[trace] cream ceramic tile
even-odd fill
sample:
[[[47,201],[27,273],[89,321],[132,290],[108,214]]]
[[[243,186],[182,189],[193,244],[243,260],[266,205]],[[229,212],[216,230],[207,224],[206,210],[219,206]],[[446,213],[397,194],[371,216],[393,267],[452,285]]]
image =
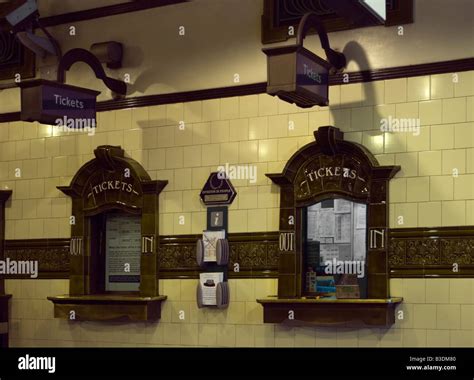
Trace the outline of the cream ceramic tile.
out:
[[[276,161],[278,160],[278,140],[276,139],[273,139],[269,140],[261,140],[259,143],[259,150],[258,154],[260,163],[261,162]]]
[[[220,161],[223,165],[225,163],[234,164],[238,163],[239,153],[239,143],[237,142],[231,142],[229,143],[224,143],[220,145]]]
[[[395,155],[395,164],[401,166],[401,169],[397,176],[404,177],[413,177],[418,175],[418,153],[414,152],[412,153],[400,153]]]
[[[453,198],[454,185],[453,184],[453,176],[436,176],[434,177],[430,177],[430,200],[434,201],[437,200],[452,200]]]
[[[373,107],[361,107],[357,108],[351,108],[351,126],[352,130],[359,131],[369,130],[372,129],[373,119],[374,118],[373,111]]]
[[[454,96],[454,90],[453,75],[449,73],[445,74],[431,75],[431,99],[450,98]]]
[[[459,329],[461,325],[461,314],[460,305],[439,304],[437,307],[437,329]]]
[[[419,103],[419,114],[421,125],[426,125],[441,124],[442,120],[442,100],[431,100],[429,101],[423,101]]]
[[[229,141],[239,141],[248,140],[249,130],[249,119],[237,119],[233,120],[230,120],[229,127]]]
[[[267,216],[266,214],[266,210],[262,209],[251,209],[249,210],[248,211],[248,232],[254,232],[265,231],[267,230],[266,221]]]
[[[192,123],[202,122],[203,110],[202,101],[195,101],[193,102],[188,102],[184,103],[184,117],[183,121],[187,124]]]
[[[219,120],[220,118],[220,99],[213,99],[209,100],[206,100],[202,102],[202,121],[208,121]]]
[[[193,146],[188,146],[183,148],[183,166],[186,167],[200,167],[201,165],[201,158],[202,150],[201,146],[197,145]],[[150,161],[151,159],[151,154],[150,156]]]
[[[468,71],[464,72],[456,73],[457,77],[457,81],[455,81],[454,86],[454,91],[455,97],[474,95],[474,71]]]
[[[108,132],[106,133],[107,137],[107,145],[123,146],[124,142],[124,135],[122,130],[118,130],[120,131],[114,131]]]
[[[450,347],[465,347],[472,348],[474,345],[474,341],[473,334],[466,333],[465,331],[459,330],[451,330],[450,333]]]
[[[271,96],[267,94],[260,94],[258,97],[259,115],[262,116],[267,116],[274,115],[278,114],[278,110],[279,102],[277,97]]]
[[[470,200],[467,200],[466,203],[466,224],[469,225],[473,225],[474,223],[474,201]]]
[[[282,100],[278,99],[278,114],[280,115],[285,114],[296,113],[299,111],[299,107],[294,104],[291,104]]]
[[[165,192],[161,195],[163,195],[163,207],[162,209],[163,213],[174,213],[181,212],[183,204],[182,193],[181,191],[168,191],[170,192]]]
[[[451,304],[474,304],[474,293],[473,280],[471,279],[457,278],[455,279],[450,279],[450,297],[449,299]]]
[[[461,329],[470,330],[474,330],[474,305],[461,305]]]
[[[418,161],[419,166],[418,171],[418,175],[422,176],[435,175],[441,175],[441,151],[426,151],[421,153],[420,151]]]
[[[24,136],[24,131],[25,123],[23,122],[19,121],[17,122],[12,122],[8,123],[8,136],[10,141],[15,141],[22,140]]]
[[[467,149],[466,152],[466,156],[467,162],[466,171],[469,173],[473,173],[474,171],[474,149]]]
[[[240,142],[239,143],[239,163],[250,163],[257,162],[258,160],[258,148],[259,144],[258,141],[242,141]]]
[[[181,342],[180,340],[181,345],[190,346],[198,346],[198,324],[182,324],[180,328],[181,328],[180,334],[181,336]]]
[[[192,218],[191,223],[192,221],[191,233],[194,234],[198,234],[202,233],[202,231],[206,229],[206,212],[202,211],[204,212],[193,212],[192,214]]]
[[[342,85],[340,90],[341,94],[341,107],[356,107],[360,105],[363,98],[362,93],[362,83],[355,83],[353,84]]]
[[[254,326],[248,325],[235,325],[236,345],[236,347],[253,347],[254,345]]]
[[[407,151],[425,151],[430,149],[430,127],[426,126],[419,128],[419,133],[414,132],[406,133],[407,137]]]
[[[385,105],[376,105],[373,109],[373,129],[382,130],[382,125],[387,122],[390,118],[394,118],[395,116],[396,109],[396,105],[392,104],[388,105],[384,104]]]
[[[210,131],[211,143],[218,143],[225,142],[229,141],[229,121],[214,121],[212,122],[211,123],[211,129]]]
[[[442,104],[442,123],[458,123],[466,121],[466,98],[454,98],[450,99],[443,99]]]
[[[177,126],[181,121],[184,121],[184,107],[183,103],[176,103],[174,104],[170,104],[166,105],[166,113],[167,125],[173,126]]]
[[[363,132],[362,137],[362,144],[373,154],[381,154],[383,153],[384,145],[384,133],[379,131],[373,131],[369,132]]]
[[[248,96],[244,96],[239,98],[240,112],[240,117],[243,118],[256,117],[258,116],[259,106],[259,95],[252,95]]]
[[[200,167],[192,170],[192,185],[193,189],[197,190],[201,190],[203,186],[203,185],[207,180],[208,179],[211,172],[211,171],[210,167]]]
[[[414,77],[408,78],[407,97],[408,101],[412,101],[429,100],[430,98],[430,76],[421,76],[419,77]]]
[[[441,226],[441,202],[423,202],[418,204],[418,227],[434,227]]]
[[[362,83],[362,105],[367,106],[379,104],[385,104],[385,81],[374,81],[370,82]]]
[[[230,210],[229,213],[229,232],[234,233],[243,232],[247,232],[248,228],[248,218],[247,214],[248,214],[247,210]]]
[[[380,345],[380,333],[379,329],[375,328],[362,328],[357,331],[358,337],[358,346],[361,347],[379,347]]]
[[[360,144],[364,143],[362,142],[363,132],[346,132],[344,135],[344,140],[354,142]],[[383,137],[382,138],[383,140]]]
[[[467,113],[466,118],[467,116],[467,121],[474,121],[474,97],[468,97],[467,100],[466,109],[467,107]]]
[[[178,214],[174,214],[174,225],[173,230],[175,235],[191,234],[192,232],[192,222],[191,213],[176,213]]]
[[[380,329],[380,347],[402,347],[403,343],[402,336],[402,329],[387,329],[384,328]]]
[[[167,148],[165,153],[166,157],[166,168],[169,169],[179,168],[183,167],[183,148]]]
[[[107,121],[107,130],[127,130],[132,128],[132,109],[124,109],[122,110],[115,111],[115,118],[111,115],[106,115],[111,117],[111,121]]]
[[[166,149],[153,149],[148,151],[148,169],[151,170],[161,170],[166,168]]]
[[[281,161],[286,161],[297,151],[298,141],[296,138],[283,138],[278,140],[278,160]]]
[[[465,201],[443,201],[442,204],[442,226],[459,226],[465,225],[466,215],[466,206]]]
[[[224,120],[235,119],[239,117],[239,101],[238,97],[232,97],[228,98],[224,98],[220,99],[220,106],[221,114],[220,116],[222,120]]]
[[[450,345],[450,331],[448,330],[428,329],[427,332],[427,347],[449,347]]]
[[[131,111],[131,122],[132,128],[147,128],[150,126],[149,123],[150,117],[149,108],[147,107],[140,107],[138,108],[133,108]]]
[[[315,130],[321,126],[326,126],[330,124],[330,115],[329,110],[321,110],[319,111],[313,112],[309,112],[309,130],[311,131]],[[276,137],[280,137],[282,136],[278,136]]]
[[[252,187],[240,187],[238,192],[239,202],[239,208],[242,209],[254,209],[258,208],[258,187],[254,186],[250,186]]]
[[[384,133],[384,142],[385,146],[384,153],[394,153],[405,152],[407,149],[407,134],[398,132],[394,133],[386,132],[388,133]]]
[[[435,126],[431,126],[431,150],[450,149],[454,148],[454,125],[439,125]]]
[[[236,330],[234,325],[218,325],[217,328],[217,346],[222,347],[235,347],[236,341]]]
[[[276,116],[268,116],[268,137],[271,138],[284,137],[288,136],[289,128],[289,122],[288,115],[280,115]]]
[[[459,124],[455,124],[454,128],[455,144],[455,148],[470,148],[474,147],[474,123],[463,123]]]
[[[425,347],[426,345],[426,330],[424,329],[403,329],[402,332],[403,347]]]
[[[470,199],[474,199],[474,175],[461,175],[454,178],[454,200]]]
[[[190,190],[191,188],[192,180],[191,182],[192,176],[191,178],[192,169],[187,168],[185,169],[178,169],[174,170],[174,189],[177,190]]]
[[[335,329],[327,328],[317,328],[316,330],[315,328],[316,345],[318,348],[321,347],[336,347],[337,345],[337,341],[336,336],[337,332]]]
[[[250,118],[249,121],[249,140],[253,140],[266,139],[268,136],[268,117],[258,117],[254,118]]]
[[[406,102],[407,98],[407,78],[401,78],[399,79],[385,80],[385,103],[401,103]]]
[[[351,127],[351,109],[331,109],[330,116],[330,122],[329,124],[336,127],[341,129],[343,131],[349,131]]]
[[[294,333],[294,328],[289,326],[281,325],[275,325],[275,331],[274,329],[275,339],[275,347],[294,347],[295,340]]]
[[[422,329],[431,329],[436,328],[436,311],[437,305],[421,304],[414,304],[414,327]]]
[[[299,113],[297,114],[290,114],[288,122],[288,136],[304,136],[308,135],[308,113]]]
[[[407,180],[404,178],[393,178],[389,183],[389,187],[390,201],[393,203],[401,203],[406,202],[407,194]]]
[[[396,118],[401,119],[412,119],[417,120],[419,116],[419,103],[417,102],[412,102],[408,103],[402,103],[396,104],[396,109],[395,114]]]
[[[311,327],[295,327],[294,330],[294,343],[295,347],[316,347],[316,338],[315,329]]]
[[[329,100],[330,108],[339,107],[341,104],[341,85],[336,85],[334,86],[329,86]]]
[[[337,343],[337,347],[357,347],[358,345],[357,338],[358,340],[358,333],[356,328],[337,328],[336,337]]]
[[[395,212],[394,216],[396,219],[396,223],[398,228],[402,228],[417,227],[417,203],[401,203],[399,204],[395,204]]]
[[[52,174],[55,176],[63,176],[67,175],[67,156],[61,156],[59,157],[55,157],[53,158],[52,167]]]
[[[209,145],[203,145],[202,148],[202,165],[205,166],[215,166],[219,165],[220,153],[220,144],[211,144]]]
[[[29,140],[25,140],[23,141],[16,141],[15,144],[15,159],[20,160],[29,159],[30,157],[30,142]]]
[[[254,327],[254,347],[275,347],[275,333],[274,329],[275,329],[274,325],[262,325]]]
[[[167,127],[162,127],[158,128],[157,133],[157,147],[170,147],[174,145],[175,132],[176,126],[165,126]]]
[[[428,201],[430,192],[429,191],[429,177],[419,177],[415,178],[407,178],[407,202],[419,202]]]
[[[44,179],[34,179],[29,181],[29,192],[30,198],[36,199],[43,198],[44,196]]]
[[[269,185],[267,186],[258,186],[258,208],[266,208],[264,209],[274,208],[278,207],[279,199],[279,190],[277,186],[273,185]]]

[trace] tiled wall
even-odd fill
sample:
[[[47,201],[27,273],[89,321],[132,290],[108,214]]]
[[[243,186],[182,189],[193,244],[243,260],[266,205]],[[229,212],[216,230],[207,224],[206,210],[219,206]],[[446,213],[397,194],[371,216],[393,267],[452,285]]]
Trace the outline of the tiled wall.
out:
[[[99,346],[216,346],[239,347],[301,347],[305,346],[332,347],[474,347],[474,279],[403,279],[391,280],[392,295],[404,296],[405,302],[396,310],[397,322],[392,328],[333,328],[291,327],[275,324],[263,324],[262,308],[254,300],[276,293],[276,279],[242,279],[230,280],[231,300],[228,310],[198,309],[195,300],[195,290],[198,280],[162,280],[162,289],[169,299],[163,304],[162,319],[157,324],[76,322],[53,319],[53,304],[46,300],[47,295],[67,293],[68,282],[64,280],[6,280],[7,291],[15,295],[11,302],[11,319],[10,337],[12,346],[77,346],[82,347]],[[184,319],[180,319],[180,311],[184,311]]]
[[[61,133],[48,126],[18,122],[0,126],[0,187],[14,190],[6,211],[6,239],[21,239],[69,237],[70,201],[57,190],[56,186],[69,184],[72,177],[82,164],[93,157],[92,149],[101,144],[120,145],[146,168],[153,179],[168,179],[169,183],[161,197],[160,234],[201,233],[205,226],[205,211],[200,203],[198,194],[209,174],[222,164],[256,165],[258,176],[255,184],[245,180],[232,180],[239,194],[230,209],[229,222],[230,232],[273,231],[278,229],[278,189],[265,177],[264,173],[281,171],[289,157],[300,147],[313,140],[312,131],[322,125],[333,125],[343,130],[347,139],[362,143],[374,153],[381,164],[399,164],[403,169],[390,184],[391,227],[413,227],[474,225],[474,71],[330,87],[330,108],[300,109],[265,94],[100,113],[98,131],[93,137],[83,133]],[[295,329],[262,324],[261,307],[255,303],[255,297],[276,293],[275,280],[235,280],[231,282],[232,302],[228,311],[198,311],[194,304],[195,282],[190,280],[163,280],[163,294],[169,295],[162,322],[156,326],[81,323],[72,325],[51,319],[51,305],[43,299],[47,295],[66,292],[64,281],[7,281],[8,288],[14,295],[12,310],[14,322],[12,340],[15,345],[44,344],[146,343],[178,345],[360,345],[432,345],[438,342],[472,346],[472,312],[474,279],[392,280],[392,295],[407,297],[402,307],[406,317],[390,330],[371,329],[367,330]],[[421,118],[421,134],[380,132],[380,119],[389,118]],[[182,322],[176,319],[179,307],[189,311],[189,319]]]

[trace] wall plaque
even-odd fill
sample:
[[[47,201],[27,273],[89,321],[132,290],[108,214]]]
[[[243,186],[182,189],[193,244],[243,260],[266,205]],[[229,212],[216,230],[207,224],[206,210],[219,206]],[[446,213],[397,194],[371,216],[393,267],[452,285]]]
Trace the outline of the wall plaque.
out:
[[[237,193],[229,179],[226,176],[224,172],[215,172],[211,173],[202,190],[200,196],[203,202],[206,206],[217,205],[230,205],[236,197]]]

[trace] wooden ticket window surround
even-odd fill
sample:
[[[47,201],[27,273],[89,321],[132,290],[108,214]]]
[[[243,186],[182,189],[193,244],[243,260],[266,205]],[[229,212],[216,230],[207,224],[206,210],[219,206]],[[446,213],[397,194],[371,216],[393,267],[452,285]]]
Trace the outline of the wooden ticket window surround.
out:
[[[167,298],[159,295],[159,263],[157,255],[159,240],[159,195],[168,182],[151,179],[143,167],[138,162],[124,155],[124,150],[116,146],[99,146],[94,152],[95,158],[81,167],[69,186],[57,188],[72,199],[69,294],[60,296],[47,297],[54,303],[55,317],[78,320],[104,320],[121,319],[149,321],[159,319],[161,315],[161,302]],[[108,217],[115,214],[140,216],[141,222],[141,250],[139,262],[140,267],[138,291],[106,291],[105,266],[105,225]]]
[[[0,348],[4,348],[8,347],[9,306],[9,300],[11,297],[11,295],[5,293],[4,277],[0,274]],[[13,192],[10,190],[0,190],[0,260],[4,260],[5,232],[5,205]]]
[[[342,131],[334,127],[326,126],[318,129],[314,134],[316,141],[304,146],[289,159],[282,173],[266,175],[280,188],[280,216],[279,220],[280,240],[278,287],[278,296],[257,300],[264,308],[264,323],[307,322],[323,325],[346,324],[390,325],[394,323],[394,312],[396,304],[403,301],[399,298],[390,298],[389,287],[388,255],[389,201],[388,196],[389,180],[400,170],[400,166],[380,166],[374,156],[362,145],[344,140]],[[305,291],[303,278],[305,259],[306,208],[327,199],[342,198],[353,202],[365,204],[367,209],[366,222],[367,236],[366,265],[367,281],[366,298],[356,299],[342,299],[309,297]],[[314,175],[319,172],[320,176]]]

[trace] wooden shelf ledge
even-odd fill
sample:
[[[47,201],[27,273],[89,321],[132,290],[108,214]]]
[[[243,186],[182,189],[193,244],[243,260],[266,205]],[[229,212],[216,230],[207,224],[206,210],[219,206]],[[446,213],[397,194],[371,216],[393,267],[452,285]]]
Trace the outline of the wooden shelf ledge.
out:
[[[323,326],[389,326],[395,323],[395,307],[402,302],[402,298],[396,297],[385,299],[337,299],[334,297],[327,297],[318,299],[312,298],[283,299],[275,297],[270,297],[263,299],[256,299],[264,308],[264,323],[308,324]]]
[[[161,303],[167,299],[167,296],[143,297],[137,295],[106,294],[102,295],[87,295],[79,296],[65,295],[50,297],[47,298],[54,303],[54,317],[71,320],[84,321],[103,321],[118,320],[141,321],[155,321],[161,318]],[[72,311],[74,312],[74,320],[71,316]]]

